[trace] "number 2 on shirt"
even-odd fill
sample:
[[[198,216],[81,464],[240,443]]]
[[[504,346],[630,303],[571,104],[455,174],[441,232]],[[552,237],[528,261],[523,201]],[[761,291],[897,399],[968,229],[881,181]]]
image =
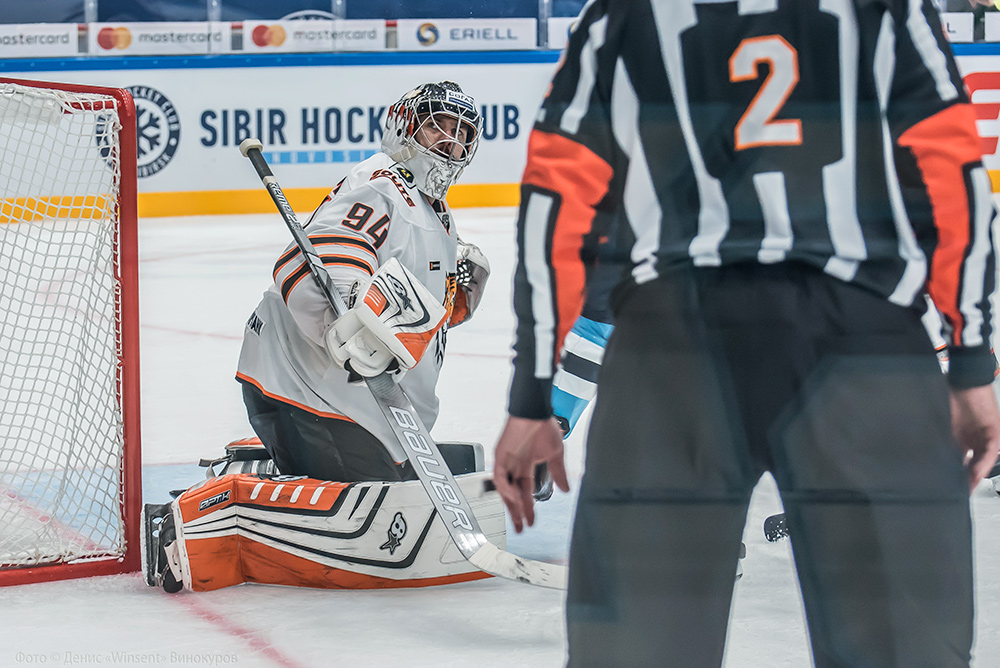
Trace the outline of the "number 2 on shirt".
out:
[[[729,60],[730,82],[739,82],[758,79],[758,64],[767,63],[768,72],[758,91],[737,124],[735,130],[735,149],[739,151],[754,147],[782,145],[800,145],[802,141],[801,119],[775,120],[799,79],[797,50],[778,34],[744,39],[735,50]]]

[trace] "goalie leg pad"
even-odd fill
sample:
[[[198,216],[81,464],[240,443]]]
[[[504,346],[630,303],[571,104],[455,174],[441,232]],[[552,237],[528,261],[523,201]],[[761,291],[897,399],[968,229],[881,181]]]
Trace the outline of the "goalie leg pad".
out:
[[[413,587],[452,583],[489,577],[468,563],[457,550],[419,481],[340,483],[293,476],[265,477],[237,473],[208,480],[186,492],[176,502],[181,520],[177,527],[177,556],[185,589],[205,591],[246,582],[325,588],[370,588]],[[505,545],[505,521],[502,502],[495,491],[487,491],[484,484],[491,474],[481,471],[456,477],[489,540],[502,549]]]

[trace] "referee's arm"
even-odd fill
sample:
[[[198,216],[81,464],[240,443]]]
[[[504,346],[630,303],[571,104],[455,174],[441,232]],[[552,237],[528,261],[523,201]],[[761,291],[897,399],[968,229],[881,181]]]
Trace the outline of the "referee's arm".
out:
[[[997,367],[991,347],[992,319],[990,299],[995,289],[996,265],[991,226],[995,214],[990,179],[981,162],[981,143],[975,127],[975,115],[936,16],[929,16],[923,3],[911,3],[895,17],[896,46],[894,75],[886,112],[894,142],[896,166],[907,214],[919,244],[929,250],[927,291],[945,321],[950,363],[949,381],[953,388],[967,388],[991,384]]]
[[[527,163],[522,180],[518,230],[518,260],[515,275],[514,301],[517,324],[513,378],[508,409],[510,415],[538,420],[551,416],[551,385],[563,340],[584,307],[586,274],[581,254],[585,236],[591,231],[597,208],[609,190],[615,170],[625,167],[615,163],[619,154],[612,135],[609,100],[615,60],[615,45],[607,10],[608,0],[597,0],[590,5],[571,36],[562,62],[554,77],[535,126],[529,138]]]

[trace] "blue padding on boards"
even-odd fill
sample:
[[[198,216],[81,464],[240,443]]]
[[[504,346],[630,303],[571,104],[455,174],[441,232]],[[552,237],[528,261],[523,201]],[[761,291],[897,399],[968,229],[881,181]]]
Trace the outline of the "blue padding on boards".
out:
[[[167,56],[14,59],[0,59],[0,72],[27,74],[38,72],[103,70],[144,70],[281,67],[419,65],[450,64],[487,64],[556,63],[559,57],[559,51],[537,50],[538,51],[434,52],[419,53],[409,52],[298,54],[223,54],[199,56]]]

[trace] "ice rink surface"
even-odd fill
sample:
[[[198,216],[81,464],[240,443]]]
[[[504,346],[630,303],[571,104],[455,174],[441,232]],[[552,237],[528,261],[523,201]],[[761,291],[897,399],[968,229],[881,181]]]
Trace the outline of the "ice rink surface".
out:
[[[139,573],[0,589],[0,666],[170,666],[311,667],[315,666],[558,667],[565,661],[564,594],[495,579],[442,587],[391,591],[327,591],[247,585],[207,593],[170,595],[145,586]],[[251,435],[234,374],[244,324],[267,284],[275,258],[291,239],[276,215],[150,219],[140,222],[143,481],[145,502],[165,502],[170,489],[184,488],[204,477],[198,458],[220,456],[225,443]],[[492,263],[492,278],[476,319],[448,334],[448,352],[439,386],[442,410],[432,434],[439,440],[477,440],[487,447],[487,466],[504,417],[513,327],[510,297],[514,247],[513,209],[456,210],[457,225],[463,238],[482,247]],[[803,668],[811,664],[789,542],[766,543],[761,528],[764,517],[781,510],[773,484],[767,477],[756,490],[745,534],[744,576],[737,585],[725,665],[729,668]],[[977,668],[1000,668],[1000,499],[986,483],[973,494],[977,547],[977,635],[973,665]],[[518,536],[508,529],[508,550],[546,561],[566,561],[575,486],[583,470],[583,428],[568,441],[568,461],[574,492],[538,506],[537,525]]]

